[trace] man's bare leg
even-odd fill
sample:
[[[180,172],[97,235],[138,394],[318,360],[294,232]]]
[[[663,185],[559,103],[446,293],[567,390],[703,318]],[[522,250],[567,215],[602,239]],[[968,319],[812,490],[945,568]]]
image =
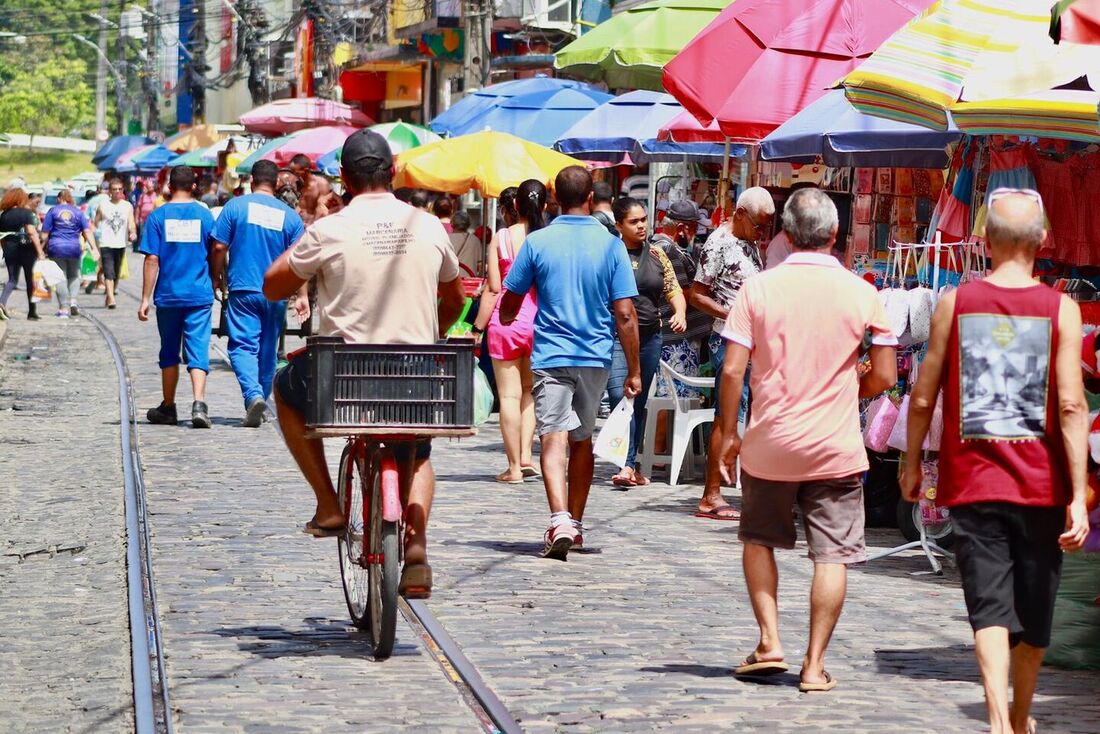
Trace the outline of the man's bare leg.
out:
[[[777,602],[778,582],[778,573],[772,548],[766,546],[745,542],[743,550],[743,566],[746,584],[760,633],[759,643],[754,652],[756,662],[782,661],[784,657],[778,629],[778,606]]]
[[[592,482],[594,471],[594,455],[592,445],[592,438],[581,441],[571,442],[568,463],[568,508],[573,519],[580,522],[583,516]]]
[[[163,402],[165,406],[171,406],[175,404],[176,394],[179,378],[179,365],[170,367],[162,368],[162,388]]]
[[[719,466],[722,453],[723,434],[720,421],[716,419],[712,426],[712,431],[708,449],[707,464],[704,491],[698,505],[699,512],[707,512],[728,504],[721,494],[721,479]],[[722,513],[723,518],[739,519],[740,515],[738,511],[731,509]]]
[[[325,456],[323,442],[319,439],[309,439],[305,437],[306,427],[304,416],[284,401],[276,388],[274,392],[280,427],[287,447],[316,496],[317,507],[312,521],[321,528],[337,528],[342,526],[345,520],[339,505]]]
[[[540,437],[542,449],[540,461],[547,498],[551,513],[567,512],[568,499],[566,466],[567,460],[568,432],[562,431],[545,434]]]
[[[1012,729],[1008,703],[1008,686],[1010,655],[1007,628],[994,626],[978,630],[975,634],[975,647],[986,698],[991,734],[1011,734]]]
[[[801,674],[802,681],[808,683],[826,683],[824,660],[826,650],[842,610],[846,592],[846,580],[847,566],[836,563],[815,563],[811,594],[810,636],[806,655],[803,662]]]
[[[421,460],[416,462],[410,487],[403,487],[406,507],[405,516],[406,530],[404,554],[406,564],[420,564],[427,563],[427,553],[426,548],[427,540],[426,531],[434,494],[434,471],[430,460]]]
[[[205,401],[205,390],[207,379],[207,372],[200,369],[190,369],[189,371],[194,399],[196,401]]]
[[[1030,714],[1031,706],[1042,661],[1046,650],[1020,642],[1010,651],[1013,692],[1013,700],[1010,712],[1013,734],[1030,734],[1032,721]]]

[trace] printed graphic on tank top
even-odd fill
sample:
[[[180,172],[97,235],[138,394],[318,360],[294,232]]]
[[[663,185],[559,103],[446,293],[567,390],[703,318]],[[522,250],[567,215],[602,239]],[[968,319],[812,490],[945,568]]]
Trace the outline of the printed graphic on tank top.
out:
[[[960,407],[962,440],[1016,440],[1037,438],[1045,435],[1049,396],[1048,392],[1052,325],[1050,318],[992,314],[972,313],[958,316],[961,375]]]

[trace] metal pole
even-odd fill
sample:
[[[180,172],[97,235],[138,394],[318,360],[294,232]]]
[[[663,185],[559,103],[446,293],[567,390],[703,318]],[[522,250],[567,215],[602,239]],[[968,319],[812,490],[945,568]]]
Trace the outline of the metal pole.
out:
[[[97,149],[105,142],[101,137],[106,131],[106,102],[107,70],[106,59],[101,53],[97,55],[95,126],[96,145]],[[100,49],[105,48],[107,43],[107,29],[105,18],[108,8],[108,0],[101,0],[100,7],[100,15],[98,43]]]
[[[125,56],[125,34],[123,26],[125,11],[125,0],[119,0],[119,9],[118,32],[116,47],[118,79],[117,81],[116,122],[118,134],[123,135],[128,133],[126,125],[128,109],[127,91],[128,81]]]
[[[724,136],[724,143],[722,169],[721,178],[719,184],[718,198],[719,206],[723,213],[721,218],[724,222],[727,212],[727,200],[730,188],[730,165],[731,143],[729,136]]]

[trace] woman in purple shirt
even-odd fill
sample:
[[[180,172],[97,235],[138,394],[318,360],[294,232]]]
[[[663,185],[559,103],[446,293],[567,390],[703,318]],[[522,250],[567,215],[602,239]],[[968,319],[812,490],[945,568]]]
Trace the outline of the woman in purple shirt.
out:
[[[58,311],[56,315],[60,318],[79,315],[75,296],[79,289],[81,277],[81,261],[83,253],[82,237],[87,241],[94,255],[98,258],[98,250],[91,225],[83,212],[74,205],[71,191],[64,189],[58,194],[59,204],[50,209],[43,224],[45,253],[61,268],[65,279],[57,285]]]

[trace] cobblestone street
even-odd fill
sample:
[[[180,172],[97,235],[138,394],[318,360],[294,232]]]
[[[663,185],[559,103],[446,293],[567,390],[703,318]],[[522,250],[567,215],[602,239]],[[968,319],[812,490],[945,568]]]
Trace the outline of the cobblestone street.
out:
[[[472,439],[434,445],[438,484],[429,545],[436,583],[430,607],[526,732],[737,731],[780,732],[981,732],[986,717],[961,590],[950,566],[944,577],[910,575],[928,568],[922,556],[910,553],[857,567],[850,573],[847,605],[830,649],[828,665],[840,686],[829,694],[798,694],[797,664],[805,648],[811,565],[801,548],[779,555],[783,636],[792,672],[759,685],[735,680],[729,672],[755,645],[755,625],[743,583],[737,525],[691,517],[700,487],[656,484],[626,492],[611,491],[609,465],[599,465],[586,519],[585,550],[563,563],[537,558],[547,514],[541,482],[512,487],[491,481],[504,464],[495,420]],[[137,322],[136,281],[130,280],[115,311],[93,308],[122,344],[136,391],[141,453],[151,512],[153,552],[175,722],[179,732],[478,731],[478,721],[402,619],[392,660],[373,662],[366,637],[351,627],[341,594],[335,540],[312,540],[299,530],[312,513],[312,497],[271,424],[254,431],[238,427],[244,410],[234,375],[214,351],[208,390],[212,431],[145,424],[143,411],[160,401],[156,326]],[[5,528],[1,606],[0,668],[13,672],[0,678],[0,729],[7,731],[121,731],[133,726],[127,712],[129,669],[116,381],[108,350],[93,326],[83,319],[67,323],[12,321],[0,355],[0,517]],[[1043,733],[1086,734],[1100,727],[1100,675],[1044,669],[1034,712]],[[10,555],[53,543],[87,546],[81,551],[38,560]],[[883,549],[902,542],[896,530],[869,531],[869,544]],[[185,377],[178,394],[181,417],[192,399]],[[35,362],[15,361],[42,343],[49,348]],[[339,457],[339,442],[330,443],[330,464]]]

